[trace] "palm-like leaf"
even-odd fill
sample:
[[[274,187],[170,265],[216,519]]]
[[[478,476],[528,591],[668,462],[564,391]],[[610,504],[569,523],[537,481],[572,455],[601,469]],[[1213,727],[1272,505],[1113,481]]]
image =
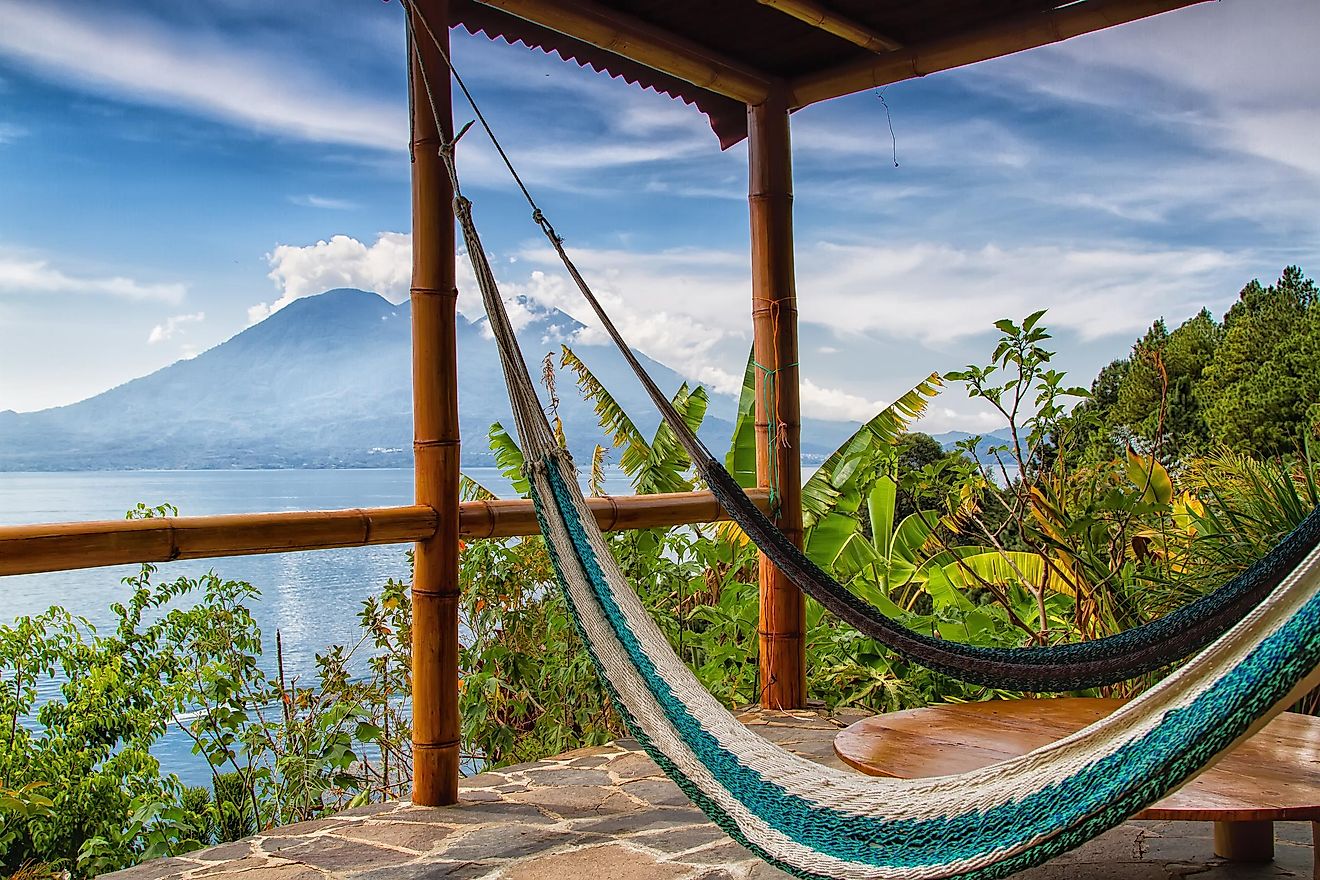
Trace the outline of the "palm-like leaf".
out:
[[[802,500],[804,527],[809,528],[835,508],[855,477],[859,476],[863,465],[880,451],[891,448],[910,424],[924,414],[930,401],[942,389],[942,380],[938,372],[933,374],[904,394],[862,426],[832,453],[803,485]]]
[[[509,480],[520,497],[528,497],[531,485],[523,473],[525,462],[521,449],[500,422],[492,424],[488,435],[491,448],[494,454],[496,464],[504,476]]]
[[[604,463],[608,451],[606,447],[596,445],[593,452],[590,471],[589,484],[590,495],[601,496],[605,494],[605,484]]]
[[[726,467],[743,489],[753,488],[757,485],[756,470],[755,426],[755,365],[753,352],[749,352],[744,378],[740,395],[734,432],[725,461]]]
[[[873,458],[877,450],[891,447],[910,424],[924,414],[929,401],[942,390],[942,378],[937,372],[931,375],[904,394],[862,426],[836,449],[803,485],[802,494],[804,525],[808,529],[842,505],[849,512],[857,510],[861,503],[860,490],[856,486],[857,478],[863,476],[861,465]],[[756,487],[755,448],[755,392],[756,376],[753,356],[749,353],[732,441],[725,460],[727,468],[744,489]],[[856,504],[839,503],[844,496],[855,496]]]
[[[688,473],[690,461],[673,431],[662,421],[649,444],[631,419],[605,386],[568,346],[562,346],[562,364],[572,369],[577,383],[584,397],[591,401],[602,428],[611,435],[614,446],[623,448],[618,464],[629,476],[637,494],[647,494],[690,491],[694,484]],[[704,388],[690,389],[684,382],[671,401],[694,433],[703,421],[708,407],[708,395]]]
[[[478,501],[497,500],[498,496],[484,485],[465,474],[460,474],[460,498],[464,501]]]
[[[953,585],[963,590],[973,589],[983,584],[999,586],[1019,586],[1034,590],[1043,586],[1047,589],[1067,595],[1074,595],[1073,587],[1056,572],[1039,553],[1024,551],[1004,551],[986,550],[986,552],[966,556],[944,567],[944,573]]]
[[[627,473],[632,474],[643,465],[649,452],[649,445],[627,414],[605,387],[567,345],[562,345],[561,365],[570,368],[583,395],[592,403],[601,427],[610,435],[614,446],[623,448],[619,464]]]
[[[634,477],[636,488],[639,494],[691,491],[694,482],[687,474],[691,461],[670,427],[663,421],[658,427],[649,448],[649,455]],[[699,386],[691,391],[685,382],[679,389],[672,400],[676,410],[680,413],[688,427],[694,432],[699,428],[708,408],[708,395],[704,388]]]

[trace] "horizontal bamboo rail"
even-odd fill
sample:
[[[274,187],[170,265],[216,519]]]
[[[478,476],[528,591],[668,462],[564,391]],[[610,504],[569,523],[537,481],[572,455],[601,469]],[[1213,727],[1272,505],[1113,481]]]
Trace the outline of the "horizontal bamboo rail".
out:
[[[796,108],[848,94],[1023,51],[1199,3],[1206,0],[1087,0],[1017,18],[998,22],[973,32],[941,38],[796,79],[790,85],[790,105]]]
[[[0,526],[0,576],[79,569],[111,565],[262,554],[410,542],[427,539],[437,531],[437,514],[431,507],[416,505],[378,508],[241,514]],[[728,519],[709,491],[636,496],[605,496],[588,498],[588,505],[602,529],[615,530],[668,527]],[[539,535],[539,524],[529,499],[464,502],[459,509],[459,533],[466,539]],[[749,490],[748,495],[763,509],[769,510],[768,490]]]

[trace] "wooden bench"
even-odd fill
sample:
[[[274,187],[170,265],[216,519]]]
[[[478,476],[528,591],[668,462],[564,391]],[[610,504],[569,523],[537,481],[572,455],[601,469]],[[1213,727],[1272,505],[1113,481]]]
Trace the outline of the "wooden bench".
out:
[[[1065,698],[1057,699],[998,701],[938,705],[866,718],[841,731],[835,738],[834,750],[844,762],[870,775],[910,778],[955,774],[974,770],[1054,742],[1111,713],[1124,702],[1116,699]],[[1271,861],[1274,851],[1273,821],[1311,821],[1316,850],[1320,853],[1320,718],[1286,712],[1186,785],[1132,818],[1136,819],[1214,821],[1214,854],[1233,861],[1254,862]],[[1320,860],[1316,860],[1315,877],[1320,880]]]

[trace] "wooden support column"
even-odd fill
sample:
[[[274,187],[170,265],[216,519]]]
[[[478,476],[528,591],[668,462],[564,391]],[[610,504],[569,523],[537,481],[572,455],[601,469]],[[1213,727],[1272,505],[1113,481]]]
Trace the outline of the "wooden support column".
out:
[[[749,195],[751,236],[754,355],[756,362],[756,445],[758,486],[773,486],[778,497],[777,524],[800,547],[802,542],[799,382],[792,220],[792,179],[789,119],[786,102],[779,96],[749,108]],[[762,705],[769,708],[797,708],[805,705],[805,609],[803,593],[762,555],[760,562],[760,605],[759,650]]]
[[[414,404],[415,500],[437,511],[437,529],[433,537],[416,543],[413,588],[413,803],[428,806],[456,803],[459,772],[458,676],[459,431],[457,400],[455,247],[451,186],[438,151],[442,135],[453,136],[448,65],[420,20],[413,21],[415,40],[410,66],[414,108],[412,152],[413,275],[411,292]],[[414,0],[416,12],[448,47],[447,0]],[[433,114],[420,71],[424,63],[438,114]]]

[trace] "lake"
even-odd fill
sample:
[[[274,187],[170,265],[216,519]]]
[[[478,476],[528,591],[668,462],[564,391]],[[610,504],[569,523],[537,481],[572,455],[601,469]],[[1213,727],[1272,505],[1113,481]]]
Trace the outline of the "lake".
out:
[[[363,469],[359,470],[163,471],[40,473],[0,473],[0,523],[12,524],[121,518],[139,502],[154,506],[168,501],[183,515],[196,515],[400,505],[412,502],[411,469]],[[330,645],[356,641],[358,604],[390,578],[407,579],[407,544],[366,547],[161,563],[157,577],[163,580],[215,571],[226,578],[247,581],[261,590],[262,598],[252,609],[267,641],[267,665],[273,668],[275,631],[281,632],[287,674],[311,676],[314,655]],[[0,622],[39,613],[56,603],[100,626],[112,620],[108,606],[126,594],[120,580],[138,567],[118,566],[0,578]],[[163,739],[156,753],[167,771],[176,773],[188,784],[205,784],[210,780],[204,761],[192,755],[188,739],[173,729]],[[498,494],[513,495],[508,483],[495,468],[473,468],[465,473]],[[630,492],[626,477],[615,469],[607,478],[608,492]],[[59,682],[44,682],[43,693],[54,693]]]

